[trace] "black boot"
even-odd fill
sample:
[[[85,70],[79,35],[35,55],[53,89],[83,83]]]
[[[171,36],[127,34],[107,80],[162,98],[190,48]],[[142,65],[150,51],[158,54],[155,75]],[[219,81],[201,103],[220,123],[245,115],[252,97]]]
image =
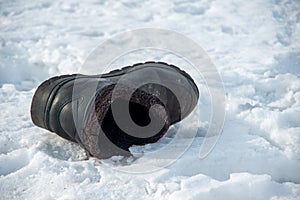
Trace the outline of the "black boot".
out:
[[[163,136],[171,125],[181,120],[191,113],[197,103],[199,96],[198,88],[192,79],[187,73],[172,65],[160,62],[147,62],[143,64],[140,63],[135,65],[112,71],[106,74],[91,76],[77,74],[54,77],[42,83],[38,88],[33,98],[31,108],[31,115],[33,123],[40,127],[56,133],[64,138],[78,143],[92,155],[98,158],[108,158],[115,155],[130,155],[128,148],[133,145],[142,145],[155,142]]]

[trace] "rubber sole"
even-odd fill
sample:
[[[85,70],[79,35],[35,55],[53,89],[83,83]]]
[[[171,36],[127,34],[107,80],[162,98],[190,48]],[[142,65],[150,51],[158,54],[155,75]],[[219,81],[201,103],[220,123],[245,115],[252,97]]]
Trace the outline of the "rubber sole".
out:
[[[52,103],[55,96],[61,85],[65,84],[67,82],[75,79],[76,75],[61,75],[63,76],[59,76],[53,77],[43,82],[37,89],[33,97],[32,103],[31,106],[31,117],[34,124],[42,128],[52,131],[49,125],[49,112],[51,108],[51,103]],[[76,141],[74,139],[67,135],[65,135],[59,134],[64,138],[72,141]]]

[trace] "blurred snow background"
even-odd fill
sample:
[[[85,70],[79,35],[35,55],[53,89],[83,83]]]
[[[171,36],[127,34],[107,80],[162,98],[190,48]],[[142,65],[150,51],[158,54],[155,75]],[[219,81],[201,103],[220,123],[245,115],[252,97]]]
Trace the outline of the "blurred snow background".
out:
[[[54,1],[46,0],[34,1],[0,0],[0,168],[0,199],[169,199],[300,199],[300,29],[300,2],[296,0],[255,0],[251,1],[233,0],[228,1],[214,0],[180,0],[170,1],[138,0],[106,1],[102,0],[72,1]],[[222,76],[227,97],[226,118],[224,129],[219,141],[209,156],[202,160],[197,157],[202,139],[200,134],[191,147],[177,162],[154,173],[136,175],[123,173],[113,169],[94,158],[87,159],[84,151],[77,145],[64,140],[46,131],[33,126],[29,114],[31,99],[36,87],[44,80],[55,75],[78,72],[88,55],[102,42],[120,32],[143,27],[162,28],[177,31],[196,41],[209,55]],[[118,165],[119,159],[111,159],[112,166]],[[163,61],[171,59],[166,55],[158,59]],[[134,165],[144,165],[138,159]],[[144,57],[136,57],[142,62]]]

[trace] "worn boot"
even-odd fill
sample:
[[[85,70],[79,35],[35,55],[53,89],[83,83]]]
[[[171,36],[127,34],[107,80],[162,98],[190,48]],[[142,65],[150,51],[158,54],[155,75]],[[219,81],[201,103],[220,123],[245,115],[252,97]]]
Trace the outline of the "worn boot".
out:
[[[167,131],[169,126],[181,120],[191,113],[197,103],[199,96],[198,88],[192,79],[187,73],[172,65],[160,62],[148,62],[144,63],[140,63],[104,74],[91,76],[78,74],[60,76],[51,78],[40,85],[34,95],[31,107],[31,116],[34,124],[55,133],[64,138],[78,143],[89,152],[89,154],[101,159],[110,157],[116,155],[130,155],[129,151],[129,147],[133,145],[143,145],[155,142],[161,138]]]

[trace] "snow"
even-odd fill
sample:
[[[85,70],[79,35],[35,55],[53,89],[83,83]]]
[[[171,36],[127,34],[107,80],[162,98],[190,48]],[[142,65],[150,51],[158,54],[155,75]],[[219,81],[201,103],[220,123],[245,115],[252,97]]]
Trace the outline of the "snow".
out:
[[[279,200],[300,198],[300,45],[300,1],[284,0],[249,1],[235,0],[226,1],[192,0],[159,1],[149,0],[133,0],[111,1],[96,0],[78,1],[46,1],[12,1],[0,1],[0,177],[0,199],[150,199],[266,199]],[[204,114],[209,114],[206,90],[202,91],[198,108],[204,113],[197,135],[192,144],[176,162],[153,172],[135,174],[123,172],[132,169],[142,169],[145,165],[160,166],[165,160],[147,156],[144,152],[158,149],[167,144],[172,137],[175,127],[171,128],[167,136],[157,143],[140,147],[132,147],[135,157],[125,158],[117,156],[104,161],[87,157],[84,151],[77,145],[62,139],[33,125],[29,114],[31,99],[37,86],[46,79],[55,75],[79,72],[85,60],[96,47],[107,39],[121,32],[144,27],[152,27],[172,30],[181,33],[197,42],[209,55],[223,78],[226,95],[226,118],[222,134],[212,152],[203,159],[199,159],[199,151],[207,129],[207,119]],[[158,51],[146,50],[146,51],[123,56],[112,65],[117,67],[151,59],[176,63],[189,72],[187,64],[174,55]],[[190,138],[184,137],[172,148],[181,148]],[[200,85],[202,79],[195,77]]]

